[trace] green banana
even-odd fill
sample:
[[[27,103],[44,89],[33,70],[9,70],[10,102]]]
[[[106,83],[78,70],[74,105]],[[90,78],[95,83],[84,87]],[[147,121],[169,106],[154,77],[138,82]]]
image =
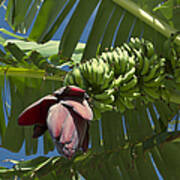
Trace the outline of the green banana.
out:
[[[105,65],[107,65],[106,60],[105,62],[102,58],[98,58],[98,62],[101,66],[102,64],[104,68]]]
[[[141,49],[142,48],[142,44],[143,44],[142,40],[140,40],[140,39],[136,37],[137,38],[131,37],[129,42],[129,46],[133,49]]]
[[[136,49],[141,49],[144,53],[144,45],[145,41],[142,37],[140,40],[137,36],[135,39],[135,43],[137,44],[138,48]]]
[[[165,66],[166,60],[165,58],[160,58],[158,64],[159,62],[162,67]]]
[[[107,52],[103,52],[100,57],[101,59],[102,57],[103,61],[108,62],[110,64],[113,62],[110,62],[108,56],[107,57]]]
[[[102,64],[101,66],[100,64],[99,69],[99,70],[97,78],[97,83],[99,86],[103,84],[104,79],[105,69]]]
[[[154,45],[149,41],[145,41],[145,44],[147,56],[149,58],[155,53],[154,50]]]
[[[160,98],[160,94],[158,88],[154,88],[150,87],[152,88],[143,87],[144,92],[151,97],[155,99],[159,99]]]
[[[115,99],[114,95],[110,95],[108,99],[105,99],[101,101],[105,104],[112,104],[115,100]]]
[[[120,74],[124,74],[126,72],[127,64],[127,60],[124,58],[123,57],[120,61]]]
[[[122,53],[122,49],[121,51],[120,47],[116,47],[114,51],[119,55],[123,54]]]
[[[97,80],[97,74],[98,68],[97,70],[97,65],[96,61],[92,61],[90,66],[90,64],[88,64],[88,67],[89,77],[87,77],[88,80],[93,87],[96,86]]]
[[[147,82],[154,78],[158,69],[160,68],[160,64],[156,64],[155,66],[151,66],[149,71],[147,75],[145,76],[143,76],[143,81],[146,82]]]
[[[109,64],[105,63],[104,64],[104,70],[107,75],[108,72],[109,74],[111,70],[112,72],[113,68],[111,69]]]
[[[142,54],[140,50],[133,49],[135,55],[138,62],[138,67],[137,65],[138,72],[141,72],[142,70],[144,61],[143,58]]]
[[[91,67],[92,65],[92,71],[93,69],[92,74],[92,84],[94,84],[94,86],[99,87],[97,86],[101,86],[105,83],[103,82],[109,81],[106,79],[107,73],[109,73],[110,68],[108,66],[101,58],[97,59],[93,59],[92,62]]]
[[[154,65],[157,61],[158,59],[158,55],[157,54],[153,54],[150,58],[149,60],[150,64],[150,65]]]
[[[171,55],[171,57],[170,57],[172,69],[175,69],[177,65],[179,65],[177,56],[175,55]]]
[[[121,86],[120,87],[120,91],[127,91],[131,89],[136,86],[136,85],[138,81],[137,77],[134,75],[133,78],[128,82],[123,84],[125,85]]]
[[[91,66],[92,70],[92,75],[91,84],[95,86],[97,84],[98,70],[98,63],[96,59],[94,58],[93,57]]]
[[[123,43],[123,47],[124,47],[126,51],[127,49],[127,52],[131,54],[132,53],[132,49],[131,48],[127,43]]]
[[[121,90],[120,94],[121,96],[126,97],[136,98],[140,96],[141,95],[139,91],[139,88],[137,87],[132,89],[131,89],[126,92],[122,92]]]
[[[117,64],[119,64],[119,55],[115,49],[112,53],[113,61],[112,63]]]
[[[85,87],[85,81],[83,77],[79,68],[78,67],[74,67],[74,69],[73,69],[71,74],[74,78],[75,84],[84,89]]]
[[[123,81],[123,76],[121,75],[120,74],[118,78],[113,80],[112,85],[113,83],[113,87],[115,87],[115,88],[120,86]]]
[[[79,67],[80,70],[82,74],[85,78],[87,77],[87,73],[86,69],[85,65],[86,66],[85,62],[84,64],[80,64]]]
[[[124,75],[123,79],[123,83],[124,81],[125,83],[129,81],[133,76],[134,75],[136,70],[135,67],[133,67]]]
[[[144,61],[143,66],[141,73],[142,77],[143,76],[148,73],[148,71],[150,67],[150,63],[148,58],[146,57],[144,57]]]
[[[171,95],[169,90],[166,88],[164,87],[160,89],[160,93],[163,100],[167,102],[171,101],[170,100]]]
[[[131,36],[129,43],[128,44],[131,48],[132,49],[137,49],[135,48],[139,49],[135,43],[135,39],[132,37]]]
[[[120,70],[120,74],[124,74],[126,71],[127,66],[128,62],[129,56],[126,50],[121,47],[122,53],[120,55],[120,65],[121,69]]]
[[[111,86],[111,81],[113,81],[114,77],[114,71],[110,71],[109,74],[104,74],[104,81],[103,85],[101,85],[100,89],[103,90],[109,88],[110,84]]]
[[[149,87],[157,87],[161,85],[163,80],[164,80],[165,76],[165,74],[163,74],[161,75],[156,78],[151,80],[152,81],[144,82],[144,86]]]
[[[130,98],[124,97],[121,96],[119,99],[122,104],[127,108],[130,109],[134,109],[134,104],[128,99]]]
[[[109,90],[105,90],[103,93],[99,94],[95,94],[93,97],[97,100],[106,100],[113,99],[112,103],[114,100],[114,96],[112,95],[114,91],[114,89],[107,89]]]
[[[91,62],[87,62],[86,64],[87,74],[86,78],[91,85],[93,84],[94,76],[94,70],[92,66],[92,63]]]
[[[99,86],[103,83],[104,79],[104,74],[106,73],[105,70],[104,64],[106,63],[102,63],[100,59],[99,60],[98,71],[96,71],[96,77],[97,75],[96,79],[97,78],[96,82],[97,86]]]
[[[107,52],[107,56],[106,54],[107,59],[110,64],[113,63],[113,57],[111,52]]]
[[[135,67],[136,62],[135,59],[135,55],[134,54],[128,58],[128,69],[132,69],[130,68]]]
[[[74,77],[72,76],[71,72],[67,74],[64,80],[64,84],[67,85],[75,85]]]
[[[83,68],[84,64],[82,62],[80,65],[79,63],[79,68],[82,74],[83,74]]]
[[[142,94],[140,92],[128,93],[129,92],[125,93],[127,92],[121,92],[121,96],[123,97],[132,98],[134,99],[140,96]]]
[[[92,77],[91,78],[92,74],[92,68],[90,62],[89,61],[87,62],[82,65],[82,69],[81,70],[80,68],[81,72],[85,78],[89,81]]]
[[[100,110],[101,112],[110,111],[114,110],[114,106],[112,105],[102,103],[98,101],[94,100],[93,103],[94,107]]]
[[[154,75],[154,79],[158,78],[160,76],[165,75],[165,68],[164,67],[160,67],[156,72],[155,77]]]
[[[114,69],[115,76],[116,75],[118,75],[119,74],[121,69],[120,62],[120,57],[116,51],[114,51],[113,54],[113,58],[114,60],[112,65],[111,63],[111,68]],[[113,68],[112,67],[113,65]]]

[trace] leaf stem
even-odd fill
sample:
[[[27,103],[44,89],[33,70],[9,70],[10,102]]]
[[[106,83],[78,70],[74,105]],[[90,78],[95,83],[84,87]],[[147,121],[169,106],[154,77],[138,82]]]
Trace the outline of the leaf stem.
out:
[[[178,30],[172,27],[163,21],[157,18],[151,14],[141,8],[135,3],[130,0],[112,0],[112,1],[120,6],[131,13],[135,16],[137,17],[145,23],[152,27],[152,28],[156,30],[165,36],[165,37],[170,38],[171,34],[173,34],[177,32]],[[180,35],[179,35],[175,38],[174,42],[178,45],[180,45]]]
[[[51,80],[63,81],[63,80],[62,76],[49,76],[45,74],[47,73],[43,70],[29,69],[23,68],[7,67],[0,67],[0,77],[1,75],[12,76],[17,76],[33,78],[37,78]]]
[[[1,32],[9,36],[22,40],[26,39],[25,38],[16,34],[13,33],[3,28],[0,28],[0,32]]]

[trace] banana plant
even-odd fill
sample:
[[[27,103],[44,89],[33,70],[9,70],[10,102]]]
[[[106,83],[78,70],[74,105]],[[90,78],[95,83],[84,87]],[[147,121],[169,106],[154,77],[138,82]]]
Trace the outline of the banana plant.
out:
[[[179,148],[179,135],[180,73],[180,37],[179,33],[180,25],[178,20],[180,0],[169,1],[155,0],[90,0],[69,0],[55,1],[47,0],[43,1],[37,0],[17,1],[9,0],[8,2],[0,1],[0,7],[5,9],[6,13],[5,18],[13,32],[6,29],[0,28],[0,43],[1,47],[0,54],[0,85],[1,89],[0,96],[0,147],[16,153],[20,151],[25,142],[25,151],[27,155],[36,154],[38,146],[38,139],[33,139],[32,134],[36,135],[38,126],[22,127],[18,125],[18,116],[23,122],[30,118],[29,112],[35,105],[27,109],[28,118],[20,114],[24,109],[34,102],[39,102],[38,106],[46,100],[46,95],[51,94],[57,89],[67,86],[75,85],[85,90],[89,96],[89,103],[94,115],[94,120],[89,123],[89,133],[90,143],[86,152],[76,150],[72,157],[68,158],[61,156],[50,157],[42,156],[26,161],[8,160],[15,165],[10,169],[0,166],[0,178],[42,179],[100,179],[144,179],[148,177],[152,179],[157,179],[161,177],[167,179],[178,179],[180,163]],[[45,132],[43,136],[43,143],[44,155],[55,149],[49,133]],[[58,103],[61,108],[70,110],[68,105]],[[53,120],[51,111],[48,119]],[[60,147],[60,151],[65,154],[65,150]],[[44,100],[36,101],[45,95]],[[54,127],[50,130],[52,136]],[[50,109],[54,110],[55,104]]]

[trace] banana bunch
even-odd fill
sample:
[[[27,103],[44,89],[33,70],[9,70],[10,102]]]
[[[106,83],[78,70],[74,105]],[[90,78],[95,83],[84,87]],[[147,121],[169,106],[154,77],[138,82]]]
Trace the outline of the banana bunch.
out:
[[[123,45],[125,48],[129,53],[130,54],[135,56],[136,68],[135,74],[138,78],[138,86],[140,90],[139,92],[141,95],[145,103],[152,102],[155,100],[160,98],[160,89],[164,82],[165,75],[165,58],[159,58],[157,54],[155,52],[153,44],[149,41],[143,39],[135,38],[131,38],[128,44],[124,43]]]
[[[113,87],[111,89],[112,83],[113,78],[114,80],[114,71],[111,70],[108,63],[105,63],[103,59],[103,58],[98,57],[100,58],[94,58],[87,62],[78,66],[75,66],[72,70],[72,71],[67,74],[64,80],[64,84],[67,85],[75,85],[82,88],[86,90],[91,97],[92,98],[91,103],[93,107],[94,115],[95,119],[100,119],[101,117],[101,113],[105,111],[112,110],[115,108],[112,104],[115,100],[114,94],[115,90]]]
[[[113,87],[118,88],[119,92],[117,98],[120,99],[121,103],[119,106],[125,105],[125,107],[129,109],[133,107],[132,105],[129,106],[130,103],[123,103],[123,101],[129,102],[133,99],[137,98],[141,95],[145,102],[152,102],[156,99],[160,98],[160,88],[163,83],[165,76],[165,59],[161,58],[159,59],[157,54],[155,54],[154,47],[152,43],[143,39],[135,38],[131,38],[129,43],[124,43],[119,49],[119,47],[114,50],[114,52],[119,52],[117,53],[122,54],[123,50],[127,54],[126,61],[126,70],[122,72],[119,67],[120,75],[113,81]],[[124,107],[120,109],[125,109]],[[130,100],[127,98],[131,98]]]
[[[166,86],[169,86],[166,84],[167,68],[167,62],[165,58],[161,58],[155,53],[155,49],[152,43],[146,40],[137,38],[131,38],[129,43],[124,43],[121,47],[117,47],[113,50],[107,51],[109,52],[104,52],[99,56],[79,65],[74,67],[71,72],[67,74],[64,81],[65,85],[75,85],[85,89],[90,96],[92,100],[91,101],[93,108],[95,119],[101,119],[101,112],[116,110],[122,113],[127,109],[135,109],[134,102],[135,98],[139,98],[146,103],[153,102],[158,99],[162,99],[168,102],[170,94]],[[180,60],[178,56],[176,51],[171,51],[174,52],[173,57],[174,59],[170,61],[172,66],[175,67],[174,74],[172,75],[180,89]]]
[[[158,57],[156,53],[155,54],[154,46],[150,41],[142,39],[136,38],[138,37],[134,38],[132,37],[127,45],[127,43],[125,43],[122,45],[128,52],[131,56],[135,56],[136,71],[137,71],[136,73],[139,77],[138,73],[139,74],[142,76],[147,73],[149,65],[153,65],[155,62],[155,65],[158,61]]]
[[[115,75],[111,85],[115,90],[114,94],[115,98],[114,102],[111,103],[117,108],[115,109],[123,113],[126,108],[130,109],[134,108],[134,106],[132,102],[134,99],[140,95],[139,90],[140,89],[136,86],[138,82],[138,78],[135,74],[136,70],[135,65],[136,64],[135,59],[135,55],[133,54],[129,54],[127,49],[123,46],[122,47],[118,47],[116,48],[111,52],[107,54],[108,53],[102,53],[101,59],[103,57],[104,61],[108,62],[111,67],[113,67],[114,73]]]

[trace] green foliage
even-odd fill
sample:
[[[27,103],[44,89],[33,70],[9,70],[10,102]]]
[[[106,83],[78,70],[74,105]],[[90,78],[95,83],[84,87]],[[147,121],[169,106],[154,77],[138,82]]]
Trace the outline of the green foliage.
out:
[[[0,61],[2,64],[0,68],[0,124],[1,146],[11,151],[18,152],[25,141],[25,150],[27,155],[36,153],[38,142],[31,138],[32,132],[32,127],[25,128],[17,126],[17,118],[20,112],[28,105],[43,96],[62,86],[65,72],[59,69],[65,65],[73,66],[79,63],[81,59],[85,62],[92,58],[96,57],[106,50],[127,43],[131,36],[140,37],[153,42],[157,55],[171,57],[171,51],[165,54],[163,44],[171,35],[179,30],[179,0],[168,1],[161,5],[162,0],[139,0],[136,4],[136,0],[115,0],[91,1],[81,0],[77,3],[75,0],[53,1],[49,0],[43,1],[38,0],[18,1],[9,0],[6,13],[6,20],[15,32],[30,32],[31,35],[23,37],[9,32],[1,28],[1,32],[17,38],[16,40],[5,40],[0,37],[0,43],[5,48],[0,53]],[[145,104],[138,100],[134,102],[135,109],[125,111],[125,113],[110,111],[102,113],[102,120],[91,122],[90,131],[91,147],[88,152],[83,154],[79,151],[73,159],[69,160],[62,157],[40,157],[26,161],[10,161],[15,165],[10,169],[0,167],[0,179],[8,179],[19,177],[23,179],[81,179],[81,175],[86,179],[146,179],[144,178],[159,179],[153,161],[164,179],[178,179],[180,175],[178,168],[180,166],[179,147],[179,133],[178,129],[179,119],[179,105],[168,102],[168,97],[165,102],[161,100],[156,100],[152,103]],[[86,44],[78,44],[87,23],[96,10],[96,15],[92,27],[88,27],[90,32]],[[49,41],[56,32],[60,25],[64,23],[72,8],[74,8],[66,27],[62,34],[61,41]],[[54,148],[47,132],[44,137],[44,153],[47,153]],[[173,66],[173,60],[168,63],[174,67],[166,70],[170,74],[176,73],[174,68],[179,66]],[[180,43],[180,38],[178,33],[174,40],[178,50]],[[3,112],[3,105],[8,116],[8,125],[5,124],[5,115]],[[10,101],[5,93],[9,87],[10,91]],[[179,86],[175,85],[175,92],[179,95]],[[166,84],[173,87],[170,79]],[[174,129],[168,129],[173,124]],[[167,47],[173,48],[170,43]],[[4,81],[9,85],[4,86]]]

